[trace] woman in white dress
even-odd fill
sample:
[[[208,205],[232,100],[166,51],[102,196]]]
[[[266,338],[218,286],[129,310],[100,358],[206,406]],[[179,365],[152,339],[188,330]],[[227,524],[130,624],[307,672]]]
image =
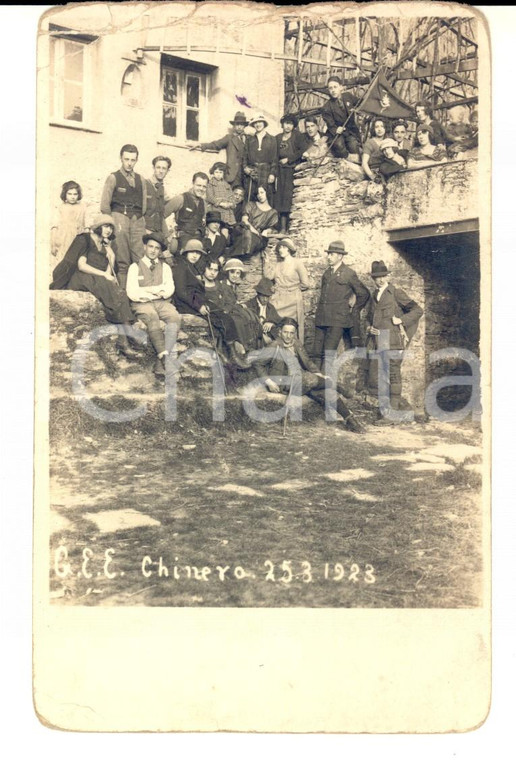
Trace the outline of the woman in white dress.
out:
[[[271,302],[281,317],[292,317],[298,322],[299,341],[304,342],[304,308],[302,292],[312,287],[306,268],[296,257],[296,247],[290,238],[283,238],[278,243],[276,247],[277,262],[265,262],[264,269],[264,276],[274,281],[275,285],[275,292],[271,298]]]

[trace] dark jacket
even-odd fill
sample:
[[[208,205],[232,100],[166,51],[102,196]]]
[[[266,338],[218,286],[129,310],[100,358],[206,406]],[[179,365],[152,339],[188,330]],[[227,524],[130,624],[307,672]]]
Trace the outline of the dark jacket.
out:
[[[211,240],[207,235],[202,239],[202,243],[206,252],[207,261],[216,261],[219,257],[224,255],[227,245],[227,239],[220,231],[216,236],[213,244]]]
[[[371,296],[366,312],[366,317],[368,324],[380,330],[390,330],[390,349],[397,349],[405,348],[404,335],[399,326],[392,323],[392,316],[400,318],[409,342],[417,330],[418,323],[423,313],[421,307],[402,290],[389,283],[377,302],[375,294]]]
[[[352,93],[344,92],[339,98],[335,99],[330,98],[322,108],[321,115],[327,126],[327,131],[331,139],[335,138],[337,127],[345,125],[345,129],[348,134],[355,136],[360,142],[360,135],[352,110],[356,105],[357,99]]]
[[[176,261],[173,270],[173,277],[175,285],[175,290],[173,298],[175,306],[180,313],[194,314],[198,315],[199,308],[205,303],[205,290],[204,285],[197,275],[199,273],[183,254]]]
[[[269,302],[266,306],[266,315],[265,322],[270,322],[275,325],[279,325],[282,319],[273,305]],[[245,306],[259,317],[259,309],[258,300],[256,296],[245,303]],[[271,334],[276,337],[277,330],[272,329]]]
[[[159,193],[156,185],[151,180],[147,179],[145,185],[147,204],[145,215],[145,228],[153,232],[157,232],[167,237],[169,232],[168,228],[165,222],[165,197]]]
[[[231,184],[236,183],[241,184],[242,180],[242,167],[247,136],[243,134],[242,139],[233,133],[229,133],[220,139],[207,143],[201,143],[201,150],[226,150],[226,159],[227,169],[225,173],[225,180]]]
[[[262,173],[277,176],[278,145],[275,137],[268,134],[264,135],[260,151],[258,147],[258,138],[254,135],[248,138],[244,156],[244,167],[252,167],[258,164],[267,164],[267,171]]]
[[[281,356],[280,349],[287,351],[281,338],[279,337],[271,343],[267,350],[276,349],[270,359],[261,359],[254,362],[254,366],[259,377],[289,376],[288,366],[285,361]],[[319,373],[317,365],[311,360],[303,346],[299,340],[295,340],[293,347],[293,352],[295,357],[299,363],[301,370],[307,371],[313,373]]]
[[[345,328],[351,328],[356,321],[355,317],[365,305],[369,298],[369,292],[352,269],[346,265],[342,263],[334,273],[330,267],[323,273],[320,296],[315,316],[315,326],[320,327],[335,326]],[[352,310],[349,305],[349,298],[356,293],[356,304]]]

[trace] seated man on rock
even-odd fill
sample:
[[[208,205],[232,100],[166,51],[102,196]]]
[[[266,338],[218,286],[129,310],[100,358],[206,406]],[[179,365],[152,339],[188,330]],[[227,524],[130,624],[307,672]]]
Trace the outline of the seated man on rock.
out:
[[[344,402],[342,396],[347,394],[344,388],[339,382],[334,387],[330,378],[322,374],[315,363],[311,361],[303,346],[297,338],[297,321],[290,317],[285,317],[280,324],[280,332],[278,338],[272,342],[268,349],[276,349],[271,359],[257,359],[254,363],[258,377],[265,378],[265,385],[271,393],[289,393],[288,385],[279,385],[272,377],[290,376],[293,388],[297,388],[301,395],[307,395],[319,404],[324,407],[326,403],[326,387],[330,388],[330,396],[335,404],[336,412],[344,419],[347,429],[356,433],[363,433],[364,429]],[[293,373],[285,357],[289,352],[297,362],[299,372]]]
[[[270,344],[273,340],[277,338],[279,333],[279,325],[282,319],[275,308],[270,302],[270,298],[274,291],[273,282],[269,279],[263,276],[255,286],[256,296],[245,303],[245,306],[257,316],[261,324],[263,333],[261,342],[261,346]]]
[[[175,289],[171,268],[158,257],[167,249],[167,243],[161,234],[156,231],[143,235],[144,255],[140,260],[131,264],[128,271],[127,280],[127,293],[133,312],[147,327],[149,339],[157,355],[154,367],[154,372],[157,377],[165,377],[164,357],[169,353],[166,348],[164,334],[161,328],[160,321],[166,324],[176,324],[178,331],[182,320],[180,315],[170,301]]]

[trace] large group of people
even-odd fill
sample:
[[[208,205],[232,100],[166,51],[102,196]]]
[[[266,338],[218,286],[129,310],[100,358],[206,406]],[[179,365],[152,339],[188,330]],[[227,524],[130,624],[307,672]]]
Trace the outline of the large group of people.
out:
[[[296,164],[306,159],[318,160],[329,154],[360,163],[367,178],[376,182],[408,168],[430,165],[459,157],[477,145],[476,115],[460,105],[450,109],[446,126],[434,118],[427,102],[416,103],[412,131],[407,120],[377,116],[369,122],[367,136],[357,118],[357,98],[346,91],[338,77],[329,77],[329,98],[319,116],[306,115],[301,133],[296,116],[283,115],[279,135],[268,134],[268,119],[262,113],[249,120],[240,110],[231,121],[231,130],[222,138],[193,147],[204,151],[226,150],[225,161],[216,160],[209,172],[195,171],[190,188],[170,197],[164,183],[173,163],[167,155],[155,156],[149,179],[134,171],[139,157],[137,146],[127,143],[120,150],[120,167],[106,178],[97,217],[87,227],[81,187],[75,180],[63,183],[60,209],[53,224],[51,241],[55,264],[51,288],[89,291],[102,303],[107,321],[120,326],[116,348],[131,360],[142,347],[131,336],[135,320],[144,324],[155,355],[154,374],[164,379],[168,349],[162,325],[175,324],[179,342],[187,337],[180,329],[183,314],[194,314],[206,320],[229,380],[253,367],[271,392],[288,391],[273,376],[289,374],[285,352],[295,357],[302,372],[302,392],[323,404],[328,383],[336,399],[336,409],[350,430],[360,432],[362,427],[345,402],[346,390],[325,373],[325,361],[343,340],[345,350],[364,345],[369,352],[358,373],[355,393],[378,395],[378,366],[389,376],[389,407],[403,409],[401,377],[402,352],[415,332],[423,310],[405,293],[390,282],[390,273],[383,261],[372,261],[370,288],[344,262],[347,251],[343,240],[332,241],[325,250],[329,263],[320,283],[313,283],[288,232]],[[264,250],[272,237],[275,241],[275,260],[263,258],[263,276],[255,287],[256,296],[243,303],[239,291],[247,270],[246,258]],[[314,340],[308,352],[305,343],[304,290],[319,288]],[[250,353],[267,345],[276,348],[272,360],[254,362]],[[386,331],[389,339],[386,346],[378,337]],[[176,223],[172,233],[166,220],[173,217]]]

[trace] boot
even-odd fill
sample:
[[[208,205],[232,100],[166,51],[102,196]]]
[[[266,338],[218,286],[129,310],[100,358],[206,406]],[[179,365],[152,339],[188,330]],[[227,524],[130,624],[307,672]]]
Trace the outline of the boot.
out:
[[[358,434],[362,434],[366,432],[365,428],[351,412],[345,420],[346,428],[350,431]]]
[[[249,369],[250,365],[248,361],[242,346],[239,343],[235,342],[230,344],[230,356],[232,363],[241,369]],[[241,350],[236,348],[238,346]]]
[[[116,342],[116,348],[118,353],[130,359],[134,359],[138,357],[138,355],[131,347],[128,340],[127,336],[125,335],[119,335]]]
[[[288,218],[286,214],[282,213],[281,215],[280,213],[280,228],[279,232],[281,233],[285,233],[287,232],[288,224]]]
[[[163,359],[157,356],[156,358],[153,370],[154,373],[157,378],[164,378],[166,373],[165,372],[165,367]]]

